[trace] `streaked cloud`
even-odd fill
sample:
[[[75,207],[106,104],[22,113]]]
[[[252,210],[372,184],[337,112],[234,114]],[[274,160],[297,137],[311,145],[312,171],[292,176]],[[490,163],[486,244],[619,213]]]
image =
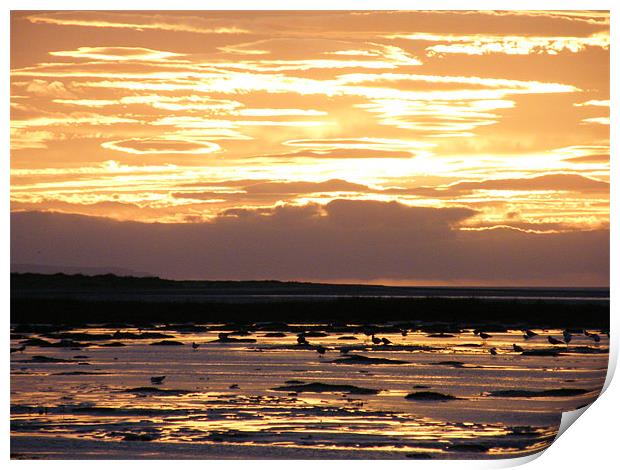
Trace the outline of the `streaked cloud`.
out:
[[[26,84],[25,92],[38,96],[65,98],[71,98],[75,96],[72,92],[68,91],[63,83],[59,81],[54,81],[50,82],[38,79],[35,79]]]
[[[184,54],[163,51],[159,51],[146,48],[134,47],[80,47],[76,50],[70,51],[52,51],[48,53],[53,56],[77,58],[111,61],[124,61],[128,60],[135,61],[154,61],[183,56]]]
[[[480,55],[497,53],[501,54],[516,55],[543,54],[555,55],[565,51],[575,53],[582,51],[587,47],[596,47],[604,49],[608,49],[610,45],[609,33],[605,32],[595,33],[587,37],[565,36],[523,36],[474,34],[460,35],[417,32],[412,34],[400,35],[389,35],[388,38],[395,39],[407,39],[413,41],[433,42],[438,43],[425,48],[426,54],[430,56],[453,54]]]
[[[289,146],[300,146],[323,149],[353,149],[388,150],[399,150],[432,148],[433,144],[427,142],[395,139],[377,138],[371,138],[364,137],[360,138],[343,138],[321,139],[299,139],[286,141],[282,144]]]
[[[587,106],[608,107],[610,106],[610,101],[608,100],[590,100],[580,103],[575,103],[574,106],[579,107]]]
[[[523,191],[567,191],[590,192],[603,192],[605,193],[609,191],[609,183],[591,178],[585,177],[578,174],[550,174],[531,178],[515,179],[491,179],[482,181],[466,182],[459,182],[447,187],[452,190],[500,190]]]
[[[329,148],[324,148],[320,146],[324,142],[320,142],[318,149],[310,150],[300,150],[300,151],[268,155],[258,155],[257,158],[283,159],[288,158],[299,158],[304,159],[308,158],[327,159],[355,159],[360,158],[365,159],[370,158],[379,159],[410,158],[414,157],[418,152],[423,153],[423,151],[417,150],[395,150],[359,147]],[[311,140],[308,144],[313,145]]]
[[[63,115],[44,117],[38,117],[29,119],[15,120],[11,120],[11,127],[19,129],[23,128],[36,127],[63,126],[80,125],[87,125],[104,126],[139,122],[137,119],[118,116],[113,116],[90,113],[74,113],[69,115]]]
[[[587,123],[592,123],[604,125],[610,125],[610,118],[608,117],[594,117],[590,118],[586,118],[582,120],[582,122]]]
[[[196,16],[172,16],[156,13],[150,14],[111,12],[79,11],[81,12],[43,12],[29,15],[28,20],[33,23],[40,23],[64,26],[72,26],[120,29],[131,29],[140,31],[149,30],[160,30],[176,32],[187,32],[205,34],[239,34],[248,33],[247,30],[233,26],[216,26],[215,22]]]
[[[203,142],[184,140],[176,140],[163,138],[159,139],[151,138],[133,138],[120,141],[115,141],[102,143],[103,148],[135,154],[207,154],[217,152],[221,148],[217,143],[203,141]]]
[[[253,109],[242,109],[236,112],[242,116],[260,117],[277,116],[324,116],[328,114],[327,112],[315,110],[290,109],[282,108],[278,109],[264,108]]]

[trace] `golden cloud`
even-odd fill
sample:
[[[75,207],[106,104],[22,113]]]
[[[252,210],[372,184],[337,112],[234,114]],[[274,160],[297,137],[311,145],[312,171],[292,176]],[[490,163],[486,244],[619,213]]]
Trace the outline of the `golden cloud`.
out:
[[[146,138],[133,138],[124,140],[105,142],[100,145],[104,148],[135,154],[210,154],[218,151],[222,148],[217,144],[212,142],[181,140]]]

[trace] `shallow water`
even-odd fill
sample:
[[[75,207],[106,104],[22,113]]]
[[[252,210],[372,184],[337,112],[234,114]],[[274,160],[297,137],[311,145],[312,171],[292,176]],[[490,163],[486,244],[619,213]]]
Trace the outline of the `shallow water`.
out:
[[[607,367],[608,336],[599,333],[601,341],[576,333],[569,345],[556,346],[556,356],[523,355],[512,350],[515,343],[529,351],[553,351],[546,335],[562,338],[561,330],[534,330],[540,335],[525,341],[520,330],[492,333],[485,341],[467,329],[446,337],[429,337],[429,331],[408,331],[406,337],[393,328],[377,333],[377,338],[387,338],[392,344],[375,346],[361,326],[295,325],[277,329],[284,337],[268,336],[277,331],[260,325],[238,339],[255,339],[255,343],[217,343],[218,334],[232,329],[223,325],[203,325],[206,331],[188,332],[164,324],[147,329],[124,328],[115,335],[121,338],[79,339],[89,345],[78,348],[27,346],[25,351],[11,353],[11,451],[14,458],[496,458],[526,455],[549,446],[556,434],[561,411],[575,409],[595,400],[604,381]],[[60,335],[15,332],[11,348],[33,337],[53,342],[78,333],[113,335],[118,329],[93,326],[65,331]],[[419,401],[404,398],[412,392],[438,392],[452,399]],[[303,386],[314,383],[371,389],[364,395],[357,388],[320,391],[321,385],[303,391]],[[311,346],[299,345],[296,337],[299,331],[324,332],[326,336],[306,337]],[[123,338],[126,334],[160,333],[169,338]],[[492,392],[525,391],[517,397],[495,396]],[[152,345],[162,339],[180,341],[182,345]],[[151,384],[152,376],[166,376],[162,384]],[[374,363],[373,359],[388,359],[405,363]],[[37,355],[70,362],[48,362]],[[322,355],[313,348],[319,345],[328,350]],[[342,346],[353,347],[347,354],[338,349]],[[497,348],[498,355],[490,355],[489,348]],[[103,346],[118,341],[125,346]],[[290,386],[296,391],[276,389]],[[352,335],[357,339],[338,339]]]

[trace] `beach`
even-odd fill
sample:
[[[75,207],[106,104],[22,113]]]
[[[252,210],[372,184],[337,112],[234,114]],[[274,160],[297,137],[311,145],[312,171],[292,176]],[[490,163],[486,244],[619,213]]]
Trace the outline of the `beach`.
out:
[[[255,322],[250,325],[215,323],[155,324],[139,327],[94,324],[64,328],[13,324],[11,347],[27,344],[25,350],[11,353],[11,457],[76,459],[89,458],[269,459],[290,458],[312,459],[499,458],[523,456],[546,448],[555,438],[562,411],[576,409],[596,399],[607,371],[608,336],[599,330],[586,332],[600,340],[575,331],[569,344],[551,345],[547,337],[562,339],[561,329],[537,329],[529,340],[521,329],[479,332],[471,328],[450,328],[446,325],[393,322],[361,324]],[[166,377],[156,384],[150,378]]]

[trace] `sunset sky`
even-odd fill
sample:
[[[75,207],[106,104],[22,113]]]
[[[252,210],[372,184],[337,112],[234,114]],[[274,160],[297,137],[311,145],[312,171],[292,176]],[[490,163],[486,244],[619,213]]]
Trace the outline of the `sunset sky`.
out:
[[[18,11],[11,14],[11,262],[63,266],[112,266],[174,278],[213,279],[283,279],[404,284],[535,285],[609,285],[609,16],[607,12],[563,11],[430,11],[334,11],[32,12]]]

